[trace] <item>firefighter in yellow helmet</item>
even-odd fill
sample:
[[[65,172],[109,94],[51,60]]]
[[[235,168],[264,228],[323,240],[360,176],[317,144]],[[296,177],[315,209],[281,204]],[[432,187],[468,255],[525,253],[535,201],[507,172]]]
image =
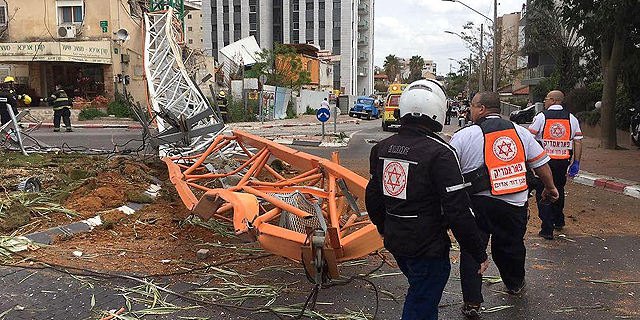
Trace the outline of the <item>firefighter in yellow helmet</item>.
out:
[[[6,123],[11,121],[10,114],[8,108],[11,108],[15,116],[18,114],[17,105],[17,98],[13,89],[13,84],[14,80],[13,77],[6,77],[0,89],[0,120],[2,125],[6,124]]]
[[[219,109],[224,122],[228,122],[228,100],[226,97],[226,93],[222,90],[218,93],[217,98],[217,103],[218,109]]]
[[[65,125],[67,132],[72,132],[70,117],[71,113],[70,110],[72,105],[72,101],[67,95],[60,84],[55,86],[55,90],[47,100],[48,103],[53,106],[54,114],[54,132],[60,132],[61,117]]]

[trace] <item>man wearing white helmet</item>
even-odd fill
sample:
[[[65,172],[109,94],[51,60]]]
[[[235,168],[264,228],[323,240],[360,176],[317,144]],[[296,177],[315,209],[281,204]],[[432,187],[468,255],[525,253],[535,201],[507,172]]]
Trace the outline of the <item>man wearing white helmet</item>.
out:
[[[455,150],[434,133],[442,130],[446,109],[446,97],[442,88],[436,81],[420,80],[409,85],[401,95],[399,105],[399,114],[395,117],[400,119],[401,125],[398,133],[378,143],[372,148],[370,156],[370,170],[371,178],[367,186],[365,201],[369,216],[383,238],[385,246],[394,256],[401,270],[408,280],[409,286],[402,314],[402,320],[426,319],[424,320],[438,320],[438,305],[450,273],[449,247],[450,240],[446,229],[451,228],[461,247],[471,254],[478,267],[475,272],[482,274],[488,265],[487,256],[481,244],[481,238],[470,209],[469,197],[466,193]]]
[[[533,168],[545,185],[541,196],[548,201],[558,200],[558,192],[553,183],[551,171],[548,164],[549,157],[527,129],[500,117],[500,103],[498,94],[493,92],[481,92],[473,98],[470,109],[471,120],[475,124],[460,130],[454,134],[450,142],[458,154],[462,172],[468,185],[467,190],[471,197],[472,206],[476,221],[481,233],[481,246],[486,248],[491,234],[491,250],[493,259],[509,294],[518,295],[524,287],[524,267],[526,251],[523,240],[528,217],[526,205],[527,197],[527,183],[526,179],[527,167]],[[475,271],[479,265],[474,256],[467,248],[461,247],[460,270],[464,304],[461,311],[469,318],[479,317],[480,306],[483,301],[481,290],[482,278]]]

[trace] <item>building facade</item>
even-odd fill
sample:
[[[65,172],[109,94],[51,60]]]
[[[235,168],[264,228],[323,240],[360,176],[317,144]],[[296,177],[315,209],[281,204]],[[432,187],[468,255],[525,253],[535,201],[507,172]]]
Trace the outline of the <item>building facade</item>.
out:
[[[333,89],[340,89],[344,94],[361,95],[370,95],[373,89],[373,68],[374,0],[202,0],[204,50],[217,59],[221,48],[248,36],[254,36],[261,48],[272,49],[274,43],[294,43],[311,44],[340,56],[340,60],[334,63],[333,79]]]
[[[2,2],[0,9],[3,13],[0,17],[0,74],[15,76],[20,93],[27,93],[36,98],[48,96],[56,84],[61,84],[70,96],[79,96],[90,99],[100,95],[113,99],[117,91],[128,91],[136,101],[146,101],[145,85],[143,67],[142,12],[136,4],[126,4],[116,1],[48,0],[7,0]]]

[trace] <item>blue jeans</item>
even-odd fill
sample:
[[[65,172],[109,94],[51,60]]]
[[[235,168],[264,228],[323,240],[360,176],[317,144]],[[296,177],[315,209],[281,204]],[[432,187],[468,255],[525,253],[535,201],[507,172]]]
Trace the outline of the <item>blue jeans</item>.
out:
[[[409,287],[405,301],[402,316],[402,320],[438,320],[438,305],[441,299],[443,291],[448,280],[451,268],[449,259],[448,257],[436,258],[426,258],[422,257],[414,258],[410,258],[395,256],[397,262],[400,269],[407,278],[409,283]]]

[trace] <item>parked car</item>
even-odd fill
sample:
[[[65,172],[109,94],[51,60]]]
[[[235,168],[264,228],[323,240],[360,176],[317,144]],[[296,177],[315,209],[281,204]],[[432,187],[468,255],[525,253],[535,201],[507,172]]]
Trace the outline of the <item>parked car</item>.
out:
[[[349,111],[349,116],[354,117],[362,117],[368,119],[376,118],[374,119],[380,118],[380,112],[374,98],[366,97],[360,97],[356,99],[356,103]]]
[[[536,114],[535,109],[535,105],[531,105],[531,106],[524,108],[524,109],[512,111],[510,115],[510,120],[514,122],[519,124],[532,122],[535,115]]]

